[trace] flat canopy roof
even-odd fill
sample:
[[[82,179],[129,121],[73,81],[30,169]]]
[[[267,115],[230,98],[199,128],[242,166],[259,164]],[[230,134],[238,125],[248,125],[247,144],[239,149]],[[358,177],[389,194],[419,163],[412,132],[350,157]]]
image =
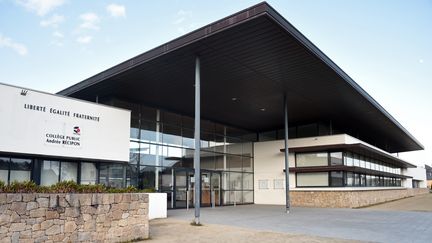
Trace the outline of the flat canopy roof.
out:
[[[397,152],[423,149],[422,145],[382,107],[343,71],[267,3],[263,2],[194,31],[128,60],[59,92],[59,94],[95,101],[95,97],[114,97],[142,103],[151,106],[193,116],[194,112],[194,83],[195,57],[199,55],[201,62],[201,117],[256,132],[283,128],[283,96],[287,94],[290,123],[297,124],[319,121],[328,121],[349,131],[363,140],[392,153]]]

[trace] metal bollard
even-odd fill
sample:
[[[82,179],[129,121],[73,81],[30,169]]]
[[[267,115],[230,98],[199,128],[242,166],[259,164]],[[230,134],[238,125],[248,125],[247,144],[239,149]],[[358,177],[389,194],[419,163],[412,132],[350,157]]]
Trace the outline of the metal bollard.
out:
[[[188,189],[186,192],[186,209],[189,210],[190,196],[190,192]]]
[[[174,208],[174,199],[175,201],[174,196],[174,192],[171,192],[171,208]]]

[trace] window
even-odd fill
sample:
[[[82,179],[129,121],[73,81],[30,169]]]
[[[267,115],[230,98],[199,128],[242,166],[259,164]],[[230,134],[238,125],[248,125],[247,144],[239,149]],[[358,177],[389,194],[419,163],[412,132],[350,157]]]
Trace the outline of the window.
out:
[[[229,154],[233,154],[240,155],[243,153],[242,150],[242,143],[241,139],[232,137],[227,137],[226,139],[227,143],[226,145],[227,153]]]
[[[360,166],[360,167],[365,168],[366,168],[366,166],[365,157],[363,156],[359,156]]]
[[[333,152],[331,153],[330,154],[330,161],[331,165],[343,165],[343,159],[342,152]]]
[[[365,158],[365,162],[366,160],[365,164],[365,168],[370,169],[371,169],[371,159],[366,157]]]
[[[354,186],[354,174],[351,172],[347,172],[346,175],[346,186],[350,186],[348,187]]]
[[[123,187],[125,183],[126,171],[126,167],[120,164],[102,164],[104,165],[100,165],[100,183],[105,185],[109,187],[113,187],[118,188]]]
[[[162,142],[166,145],[178,146],[182,146],[181,128],[176,126],[163,124]]]
[[[0,181],[2,181],[6,183],[6,184],[10,183],[14,181],[22,182],[23,181],[27,181],[31,180],[32,160],[30,159],[11,158],[7,157],[0,157]]]
[[[249,157],[244,157],[242,158],[243,164],[243,171],[252,172],[253,172],[253,159]]]
[[[159,173],[159,169],[158,167],[148,166],[141,166],[140,169],[140,179],[139,186],[143,188],[152,188],[157,189],[159,183],[157,180]]]
[[[8,183],[8,178],[9,168],[10,158],[0,157],[0,181],[2,181],[6,183]]]
[[[344,185],[343,174],[343,172],[341,171],[333,171],[331,172],[330,173],[330,185],[334,187],[340,187]]]
[[[60,162],[58,161],[52,161],[44,160],[42,164],[41,173],[41,185],[48,186],[57,183],[59,179],[60,171]]]
[[[370,187],[373,186],[372,180],[372,176],[370,175],[366,175],[366,186]]]
[[[304,187],[323,186],[329,186],[329,174],[326,172],[321,172],[317,173],[298,173],[296,174],[297,186],[300,187]]]
[[[95,163],[88,163],[84,162],[82,163],[81,164],[81,175],[80,180],[81,178],[80,184],[96,184],[97,182],[97,169]]]
[[[353,155],[354,161],[353,165],[359,167],[360,166],[359,155],[355,154],[353,154],[354,156]]]
[[[361,180],[360,185],[362,186],[366,186],[366,175],[365,174],[361,174],[360,176]]]
[[[129,151],[130,151],[129,153],[130,155],[129,160],[131,164],[137,164],[139,159],[139,143],[135,142],[130,142]]]
[[[131,121],[130,134],[130,138],[134,140],[138,140],[139,138],[139,118],[133,117],[131,117]]]
[[[354,173],[354,182],[353,186],[360,186],[360,174]]]
[[[241,190],[242,188],[242,173],[230,172],[229,175],[229,189],[232,190]]]
[[[243,194],[243,203],[253,203],[253,191],[244,191]]]
[[[328,154],[325,152],[321,153],[308,153],[296,154],[296,166],[298,167],[317,166],[327,166],[328,164]]]
[[[140,135],[140,140],[146,142],[160,142],[161,138],[159,137],[160,135],[160,133],[156,132],[158,128],[160,132],[160,127],[159,123],[153,122],[143,121],[141,122]]]
[[[353,166],[353,154],[350,152],[346,152],[345,155],[345,165],[348,166]]]
[[[11,182],[16,181],[20,182],[25,181],[29,181],[31,178],[31,160],[29,159],[23,159],[11,158],[10,171],[10,176],[9,181]]]
[[[233,155],[227,155],[226,157],[229,168],[228,170],[233,171],[241,171],[242,169],[242,157]]]
[[[243,173],[243,188],[241,189],[246,190],[253,190],[253,174],[251,173]]]

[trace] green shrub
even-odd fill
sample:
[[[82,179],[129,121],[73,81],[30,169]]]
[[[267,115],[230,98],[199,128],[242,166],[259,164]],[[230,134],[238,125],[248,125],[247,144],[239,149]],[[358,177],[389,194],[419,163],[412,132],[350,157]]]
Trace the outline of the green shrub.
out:
[[[147,193],[151,192],[155,192],[155,188],[140,190],[132,186],[129,186],[125,188],[113,188],[107,187],[103,184],[89,185],[80,185],[73,181],[62,181],[50,186],[42,186],[38,185],[32,181],[17,182],[15,181],[7,185],[2,181],[0,181],[0,193],[136,193],[143,192]]]

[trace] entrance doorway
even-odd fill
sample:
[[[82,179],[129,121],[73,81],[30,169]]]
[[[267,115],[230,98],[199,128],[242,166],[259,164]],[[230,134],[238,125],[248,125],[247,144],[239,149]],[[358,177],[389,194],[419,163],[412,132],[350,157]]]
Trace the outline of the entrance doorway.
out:
[[[174,183],[173,181],[174,188],[173,192],[174,192],[173,198],[175,199],[173,204],[173,208],[192,208],[194,205],[194,186],[195,180],[194,171],[191,169],[180,168],[176,168],[174,171]],[[221,185],[221,172],[217,171],[211,171],[203,170],[201,173],[201,197],[200,201],[202,207],[220,206],[222,201],[221,194],[222,196]]]

